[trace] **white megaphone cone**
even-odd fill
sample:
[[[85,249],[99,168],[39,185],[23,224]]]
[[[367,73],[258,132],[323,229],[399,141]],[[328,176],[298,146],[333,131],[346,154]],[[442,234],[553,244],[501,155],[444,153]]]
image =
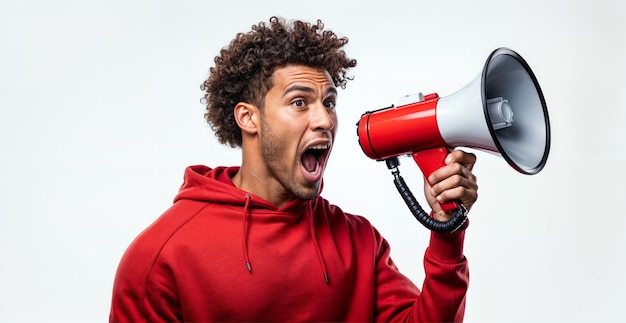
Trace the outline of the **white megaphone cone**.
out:
[[[450,149],[457,147],[475,148],[500,155],[515,169],[524,174],[536,174],[545,166],[550,148],[550,124],[545,101],[539,85],[530,67],[519,54],[507,48],[499,48],[491,53],[482,71],[476,79],[452,95],[441,97],[435,93],[427,95],[412,95],[401,98],[397,106],[364,113],[357,124],[357,133],[362,150],[368,157],[378,160],[385,160],[395,177],[394,182],[415,216],[431,230],[447,232],[455,230],[465,222],[464,208],[458,203],[441,203],[442,210],[460,209],[456,217],[445,223],[434,220],[415,210],[414,205],[419,206],[399,175],[397,157],[408,153],[412,156],[426,177],[439,168],[445,165],[443,161]]]
[[[545,166],[550,146],[550,125],[545,101],[538,83],[528,64],[516,53],[508,49],[500,48],[490,55],[481,74],[476,79],[454,94],[440,98],[436,109],[439,131],[443,139],[449,147],[467,147],[479,149],[498,154],[502,157],[516,170],[525,174],[536,174]]]

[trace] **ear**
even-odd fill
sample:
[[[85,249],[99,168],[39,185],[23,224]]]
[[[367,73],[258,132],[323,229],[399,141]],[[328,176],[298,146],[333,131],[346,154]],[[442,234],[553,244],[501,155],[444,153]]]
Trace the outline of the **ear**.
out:
[[[258,127],[260,120],[260,112],[258,108],[254,105],[244,102],[238,102],[234,109],[234,116],[237,123],[242,132],[252,135],[256,134],[258,131]]]

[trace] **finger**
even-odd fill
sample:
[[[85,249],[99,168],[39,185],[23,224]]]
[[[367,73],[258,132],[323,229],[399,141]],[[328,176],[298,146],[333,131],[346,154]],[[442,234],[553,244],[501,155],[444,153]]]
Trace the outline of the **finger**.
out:
[[[446,164],[449,165],[453,163],[459,163],[464,166],[471,171],[476,161],[476,155],[472,153],[465,152],[461,150],[454,150],[447,155],[445,161]]]
[[[449,202],[455,200],[460,200],[468,209],[476,200],[478,195],[477,194],[478,187],[476,177],[470,172],[467,178],[459,175],[454,175],[443,180],[435,185],[432,186],[432,194],[434,194],[438,203]]]
[[[432,186],[451,177],[455,175],[459,175],[463,177],[467,177],[472,174],[466,167],[459,163],[455,163],[449,164],[438,169],[431,174],[428,179]]]
[[[468,189],[462,186],[458,186],[444,191],[440,194],[436,198],[439,203],[443,203],[453,201],[459,201],[469,209],[477,199],[477,190],[473,189]]]
[[[463,176],[455,173],[442,179],[438,182],[432,186],[435,196],[441,195],[444,191],[452,189],[458,187],[463,187],[470,190],[473,186],[470,179]]]

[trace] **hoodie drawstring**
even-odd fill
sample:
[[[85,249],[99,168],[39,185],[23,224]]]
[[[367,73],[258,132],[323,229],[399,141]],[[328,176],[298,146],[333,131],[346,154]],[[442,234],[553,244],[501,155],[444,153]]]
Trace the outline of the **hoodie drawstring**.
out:
[[[245,194],[245,203],[243,213],[242,241],[245,264],[248,271],[252,273],[251,263],[249,259],[248,250],[249,217],[250,217],[249,211],[249,207],[252,197],[250,194]],[[308,203],[307,214],[309,218],[310,230],[311,239],[315,248],[317,257],[322,271],[324,280],[326,284],[329,284],[329,277],[324,259],[322,254],[321,249],[317,240],[312,207],[312,203]]]
[[[310,229],[311,238],[313,241],[316,251],[319,263],[323,273],[324,280],[327,285],[329,284],[329,278],[326,265],[317,239],[314,222],[313,212],[312,207],[311,201],[308,205],[308,212],[309,217]]]
[[[252,198],[251,194],[245,194],[245,202],[243,218],[243,227],[242,232],[243,230],[242,239],[244,256],[247,269],[251,274],[252,269],[248,254],[248,220],[249,214],[248,210],[249,204]]]

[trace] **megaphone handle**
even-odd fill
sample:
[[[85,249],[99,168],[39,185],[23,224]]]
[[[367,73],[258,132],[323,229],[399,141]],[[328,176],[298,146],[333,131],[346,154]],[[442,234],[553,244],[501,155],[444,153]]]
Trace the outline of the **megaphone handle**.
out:
[[[427,150],[412,153],[412,157],[422,171],[423,175],[427,178],[435,171],[444,166],[445,166],[445,160],[446,156],[450,153],[450,149],[446,147],[440,147]],[[445,211],[449,211],[457,209],[460,207],[460,202],[453,201],[449,202],[440,203],[441,208]]]

